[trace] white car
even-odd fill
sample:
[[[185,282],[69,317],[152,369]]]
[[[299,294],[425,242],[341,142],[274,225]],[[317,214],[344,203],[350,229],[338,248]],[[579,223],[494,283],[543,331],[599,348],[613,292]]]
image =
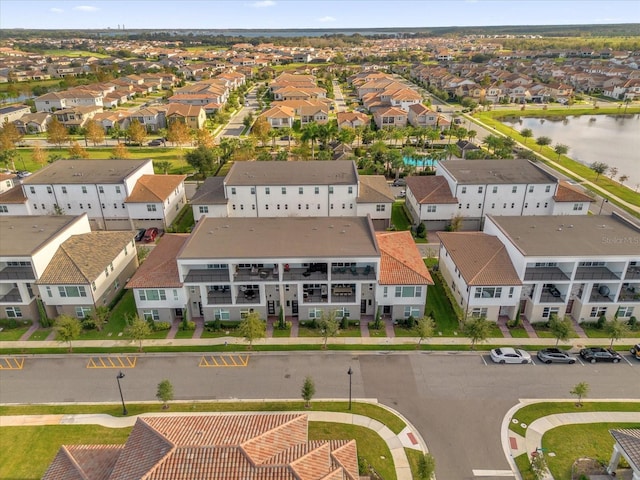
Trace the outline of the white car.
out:
[[[526,364],[531,363],[532,361],[530,354],[525,351],[520,349],[516,349],[509,347],[502,347],[500,348],[492,349],[490,353],[491,358],[493,362],[503,364],[507,363]]]

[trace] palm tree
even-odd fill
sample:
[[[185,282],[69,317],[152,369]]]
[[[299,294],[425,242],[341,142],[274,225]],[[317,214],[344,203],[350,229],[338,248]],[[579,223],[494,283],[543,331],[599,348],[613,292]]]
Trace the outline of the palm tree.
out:
[[[394,141],[394,146],[398,146],[397,145],[398,140],[402,140],[405,136],[405,133],[404,133],[402,128],[395,128],[391,130],[389,134],[390,138]]]
[[[312,122],[302,127],[302,134],[301,138],[303,142],[311,141],[312,159],[315,159],[315,143],[320,135],[318,123]]]

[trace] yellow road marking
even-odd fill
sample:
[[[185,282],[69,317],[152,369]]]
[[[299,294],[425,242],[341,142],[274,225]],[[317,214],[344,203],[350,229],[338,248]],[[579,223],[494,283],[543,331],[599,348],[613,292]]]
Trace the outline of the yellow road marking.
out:
[[[127,368],[135,368],[137,357],[113,357],[91,357],[88,362],[86,368],[116,368],[120,369]]]
[[[24,363],[24,358],[4,357],[0,357],[0,370],[19,370],[23,369]]]
[[[210,356],[202,356],[199,363],[198,367],[245,367],[248,365],[249,355],[212,355]]]

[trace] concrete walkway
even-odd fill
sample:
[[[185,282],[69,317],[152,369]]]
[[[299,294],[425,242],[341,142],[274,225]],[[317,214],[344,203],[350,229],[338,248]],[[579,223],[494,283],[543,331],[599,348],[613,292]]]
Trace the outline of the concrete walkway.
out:
[[[538,418],[526,427],[525,438],[509,429],[510,422],[517,422],[517,411],[525,406],[537,403],[556,402],[567,402],[567,399],[550,399],[546,400],[523,400],[518,404],[510,409],[505,416],[502,423],[502,444],[504,453],[514,472],[518,472],[514,459],[519,456],[526,453],[530,459],[532,453],[542,448],[542,438],[547,431],[560,426],[576,424],[605,423],[640,423],[640,411],[634,412],[576,412],[556,414]],[[602,400],[583,400],[583,403],[594,402],[636,402],[640,404],[640,399],[604,399]],[[543,480],[553,480],[550,472]]]
[[[428,452],[426,445],[416,428],[411,425],[403,416],[394,410],[370,400],[363,401],[373,403],[399,416],[407,425],[397,436],[387,427],[378,421],[366,416],[346,413],[315,411],[301,411],[297,412],[289,411],[282,413],[298,413],[308,415],[309,421],[343,423],[368,428],[376,432],[386,443],[390,451],[395,467],[398,480],[412,480],[409,462],[404,448],[410,448],[424,453]],[[130,427],[135,424],[137,417],[210,415],[257,414],[255,412],[154,412],[141,414],[137,416],[119,417],[103,414],[47,415],[34,415],[0,416],[0,427],[17,426],[63,425],[98,425],[109,428],[119,428]]]

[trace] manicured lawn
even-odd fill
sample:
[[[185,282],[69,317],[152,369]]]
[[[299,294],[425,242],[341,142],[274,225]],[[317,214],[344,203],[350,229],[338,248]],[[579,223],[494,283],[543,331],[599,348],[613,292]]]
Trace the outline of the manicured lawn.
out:
[[[193,338],[194,331],[192,330],[181,330],[179,329],[176,333],[175,339],[189,339]]]
[[[40,328],[34,332],[29,338],[29,341],[41,341],[46,340],[47,336],[48,337],[52,330],[52,328]]]
[[[547,402],[537,403],[525,406],[514,413],[513,418],[518,419],[518,424],[510,423],[509,429],[524,436],[525,430],[520,426],[520,422],[530,425],[535,419],[546,416],[561,413],[590,412],[618,411],[625,412],[640,412],[640,402],[596,402],[584,401],[582,407],[576,407],[575,402]]]
[[[298,331],[298,336],[301,337],[321,337],[322,335],[319,328],[311,328],[300,325]]]
[[[386,480],[397,478],[393,461],[391,454],[384,440],[375,432],[367,428],[354,425],[348,425],[339,423],[323,422],[309,422],[309,440],[316,440],[349,439],[355,439],[357,444],[358,455],[366,459],[369,464]]]
[[[408,459],[412,474],[412,477],[416,479],[419,478],[418,473],[418,469],[419,461],[423,454],[422,452],[412,449],[408,448],[404,448],[406,454]]]
[[[431,275],[434,281],[434,285],[429,287],[428,291],[425,311],[426,315],[431,315],[436,323],[436,336],[440,336],[439,332],[444,336],[454,336],[454,332],[458,332],[459,326],[456,315],[446,294],[439,275]]]
[[[276,338],[289,338],[291,334],[291,329],[289,328],[284,329],[274,328],[273,333],[273,337]]]
[[[542,447],[547,453],[546,458],[549,469],[556,480],[572,479],[571,468],[577,458],[592,458],[607,464],[610,459],[613,450],[614,438],[609,434],[609,429],[624,428],[640,428],[640,423],[597,423],[596,424],[574,425],[568,425],[555,428],[545,433],[542,440]],[[547,455],[553,452],[555,456]]]
[[[392,218],[391,216],[392,223],[396,230],[400,231],[409,230],[411,223],[404,209],[405,201],[395,201],[392,206]]]
[[[585,326],[583,323],[582,327],[589,338],[601,338],[608,339],[607,346],[610,342],[610,337],[605,329],[599,329],[594,326]],[[626,338],[640,338],[640,329],[633,330],[629,329],[627,333],[623,336]],[[614,348],[616,342],[614,340]]]
[[[529,336],[525,329],[522,327],[516,327],[512,328],[509,328],[509,331],[514,338],[529,338]]]
[[[192,206],[190,204],[186,204],[176,218],[174,222],[171,227],[171,231],[178,233],[189,233],[195,224]]]
[[[548,327],[546,327],[544,323],[534,323],[532,325],[536,332],[539,338],[544,338],[556,338],[555,337]],[[569,335],[569,338],[579,338],[576,332],[572,328]]]
[[[523,453],[514,459],[519,471],[522,476],[523,480],[536,480],[536,478],[530,467],[529,453]]]
[[[417,337],[417,334],[415,329],[410,329],[406,327],[398,325],[394,325],[394,331],[396,336],[399,337]]]
[[[32,323],[30,320],[24,320],[4,319],[0,319],[0,328],[2,328],[2,331],[0,331],[0,341],[15,341],[19,340],[22,335],[31,327]]]

